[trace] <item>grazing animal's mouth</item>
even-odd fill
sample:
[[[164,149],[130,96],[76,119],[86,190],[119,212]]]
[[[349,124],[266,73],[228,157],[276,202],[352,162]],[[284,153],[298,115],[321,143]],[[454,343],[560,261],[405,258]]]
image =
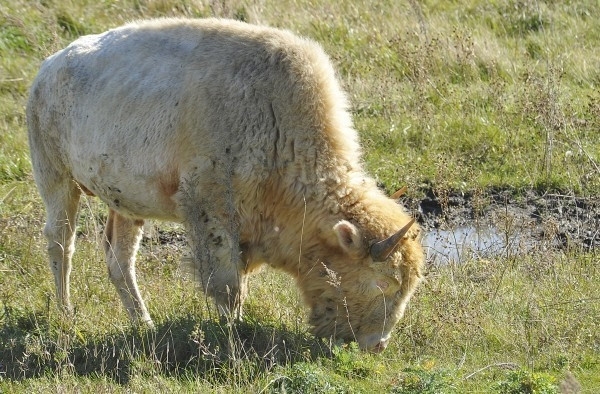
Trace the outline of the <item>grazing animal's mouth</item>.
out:
[[[380,353],[384,351],[387,347],[390,341],[391,337],[389,334],[383,335],[380,333],[378,334],[372,334],[358,339],[359,347],[363,350],[373,353]]]

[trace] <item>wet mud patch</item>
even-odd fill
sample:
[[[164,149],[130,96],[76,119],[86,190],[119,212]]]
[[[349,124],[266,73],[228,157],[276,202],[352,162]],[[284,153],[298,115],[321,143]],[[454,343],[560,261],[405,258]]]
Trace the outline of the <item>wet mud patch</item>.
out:
[[[429,263],[441,263],[472,258],[486,258],[496,256],[507,256],[553,250],[571,249],[587,251],[600,248],[600,198],[580,197],[555,194],[538,194],[531,191],[519,194],[508,191],[494,191],[487,193],[460,193],[437,195],[430,191],[422,200],[404,200],[403,202],[412,212],[416,212],[419,220],[425,231],[424,242]]]

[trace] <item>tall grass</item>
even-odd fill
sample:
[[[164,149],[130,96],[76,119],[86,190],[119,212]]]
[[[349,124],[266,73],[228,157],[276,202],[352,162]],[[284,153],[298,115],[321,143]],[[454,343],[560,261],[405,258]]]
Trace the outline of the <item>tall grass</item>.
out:
[[[55,308],[53,282],[46,266],[45,243],[40,234],[45,215],[31,177],[24,114],[27,90],[43,58],[61,48],[80,35],[100,32],[133,19],[163,16],[224,16],[286,28],[319,41],[331,56],[349,96],[369,170],[389,192],[407,184],[414,199],[431,190],[440,198],[461,190],[485,194],[486,189],[535,190],[594,196],[600,191],[600,53],[600,11],[595,1],[566,2],[523,0],[415,1],[245,0],[163,0],[41,1],[7,0],[0,4],[0,392],[398,392],[524,392],[535,383],[552,391],[580,385],[582,393],[600,390],[599,286],[600,260],[596,252],[536,250],[529,255],[473,260],[429,268],[426,282],[418,291],[385,354],[378,356],[362,354],[353,346],[340,347],[311,337],[298,295],[287,277],[268,271],[252,279],[245,322],[235,325],[219,322],[211,305],[177,269],[185,247],[180,227],[163,225],[144,241],[138,257],[139,280],[158,328],[152,332],[131,327],[108,278],[98,243],[106,214],[103,205],[92,199],[83,200],[73,278],[74,319],[64,319]]]

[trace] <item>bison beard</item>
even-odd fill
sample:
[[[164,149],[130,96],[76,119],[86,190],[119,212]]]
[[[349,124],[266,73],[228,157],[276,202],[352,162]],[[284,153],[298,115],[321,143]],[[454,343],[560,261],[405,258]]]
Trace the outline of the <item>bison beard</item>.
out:
[[[46,208],[47,219],[44,231],[59,304],[65,310],[71,310],[69,287],[78,204],[82,192],[102,199],[110,208],[104,243],[109,274],[132,321],[153,324],[135,281],[135,258],[144,218],[183,222],[192,251],[191,266],[203,292],[213,298],[221,314],[241,317],[248,275],[265,264],[293,275],[309,308],[314,335],[358,342],[363,349],[383,351],[422,276],[423,254],[420,229],[395,200],[384,195],[362,168],[360,146],[347,109],[347,102],[329,60],[318,44],[283,30],[219,19],[159,19],[132,23],[101,34],[82,37],[45,60],[32,86],[27,111],[30,149],[35,180]]]

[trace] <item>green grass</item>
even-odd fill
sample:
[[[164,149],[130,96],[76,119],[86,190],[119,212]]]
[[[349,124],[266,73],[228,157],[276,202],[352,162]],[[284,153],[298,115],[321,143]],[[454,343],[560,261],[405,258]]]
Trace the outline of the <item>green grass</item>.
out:
[[[24,112],[28,88],[42,60],[80,35],[99,32],[137,18],[176,15],[195,17],[220,15],[287,28],[321,42],[332,58],[350,98],[355,121],[365,152],[366,166],[388,192],[408,184],[410,196],[418,197],[431,189],[443,192],[497,189],[550,191],[591,197],[600,193],[600,11],[595,1],[564,2],[524,0],[417,1],[229,0],[208,2],[163,0],[43,1],[8,0],[0,3],[0,392],[281,392],[294,393],[389,392],[393,393],[552,392],[581,384],[581,392],[592,393],[600,390],[600,299],[600,260],[597,253],[536,251],[525,257],[509,256],[429,268],[427,280],[417,293],[386,352],[377,356],[360,353],[352,346],[337,348],[308,334],[305,312],[287,277],[268,271],[253,278],[246,321],[233,327],[219,322],[211,305],[177,269],[183,251],[180,243],[159,245],[154,238],[145,241],[138,258],[139,279],[158,329],[152,332],[131,327],[107,275],[98,244],[106,208],[93,199],[84,200],[72,284],[75,319],[63,320],[55,307],[53,282],[45,260],[45,244],[41,232],[45,214],[31,177]],[[160,226],[178,235],[179,227]]]

